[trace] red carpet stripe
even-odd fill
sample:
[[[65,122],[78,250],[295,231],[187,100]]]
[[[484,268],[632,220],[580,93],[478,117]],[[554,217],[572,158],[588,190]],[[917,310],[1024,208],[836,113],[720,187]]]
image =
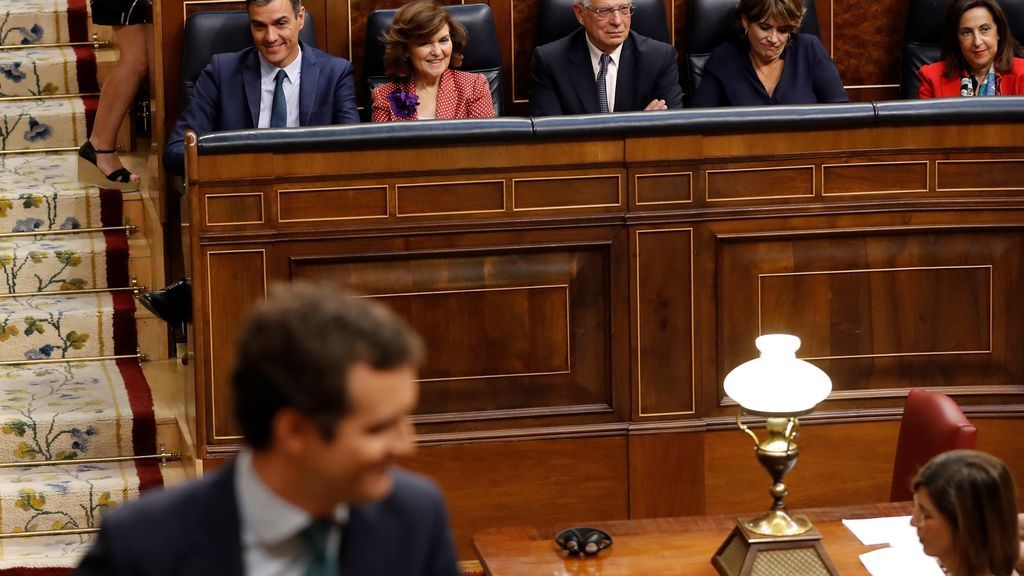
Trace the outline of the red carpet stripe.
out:
[[[131,359],[124,359],[116,361],[124,382],[133,416],[133,444],[134,454],[140,455],[157,453],[155,416],[151,390],[145,378],[139,362]]]
[[[84,93],[94,93],[99,92],[99,86],[97,80],[97,69],[96,54],[94,50],[91,46],[75,46],[77,78],[79,87],[79,92]]]
[[[107,231],[105,235],[107,253],[106,258],[107,287],[126,287],[130,285],[129,272],[129,255],[128,234],[123,231]]]
[[[121,226],[124,222],[123,209],[123,196],[121,191],[110,189],[100,189],[100,203],[101,225],[105,227]]]
[[[89,41],[88,26],[88,13],[86,4],[87,0],[67,0],[67,12],[69,35],[70,42],[85,42]]]

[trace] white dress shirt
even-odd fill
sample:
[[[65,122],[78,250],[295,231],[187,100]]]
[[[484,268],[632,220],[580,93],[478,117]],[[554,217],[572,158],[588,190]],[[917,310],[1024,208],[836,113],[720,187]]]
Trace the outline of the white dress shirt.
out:
[[[284,68],[287,77],[282,85],[287,105],[287,127],[300,127],[299,116],[299,107],[302,53],[300,47],[298,55],[293,62]],[[266,128],[270,126],[270,118],[276,83],[276,76],[280,68],[266,61],[260,53],[259,57],[261,73],[261,95],[258,128]]]
[[[622,49],[622,43],[616,49],[609,53],[611,59],[607,67],[605,79],[608,102],[608,108],[610,112],[615,111],[615,97],[617,81],[617,70],[620,56]],[[600,60],[603,52],[593,45],[588,37],[584,34],[592,63],[595,81],[600,70]]]
[[[313,520],[309,514],[276,494],[260,479],[252,464],[252,451],[244,450],[236,457],[235,488],[238,502],[243,562],[246,576],[302,576],[313,555],[302,540],[299,533]],[[341,526],[348,520],[349,510],[348,505],[340,504],[335,510],[334,516],[337,523],[330,531],[327,542],[327,554],[338,559],[342,535]]]

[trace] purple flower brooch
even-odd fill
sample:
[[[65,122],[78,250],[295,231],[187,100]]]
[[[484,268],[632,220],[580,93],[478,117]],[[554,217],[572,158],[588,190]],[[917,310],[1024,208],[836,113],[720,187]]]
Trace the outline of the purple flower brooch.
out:
[[[388,97],[391,107],[396,117],[405,120],[413,118],[416,114],[419,100],[416,94],[397,89],[389,93]]]

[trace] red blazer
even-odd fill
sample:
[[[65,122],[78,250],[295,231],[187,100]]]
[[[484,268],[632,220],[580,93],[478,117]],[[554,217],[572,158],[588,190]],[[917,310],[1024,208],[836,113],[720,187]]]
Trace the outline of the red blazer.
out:
[[[944,61],[923,66],[918,73],[920,81],[919,98],[960,97],[960,76],[949,78],[943,77]],[[1024,95],[1024,59],[1014,57],[1011,71],[1004,73],[996,72],[1000,80],[999,86],[1001,95]]]
[[[472,73],[455,70],[446,70],[442,75],[439,83],[435,117],[440,119],[488,118],[495,116],[489,84],[485,76],[478,73]],[[415,95],[415,81],[411,77],[403,82],[390,82],[377,86],[372,93],[372,108],[371,121],[381,122],[419,119],[415,113],[409,118],[400,118],[396,114],[387,95],[398,89]]]

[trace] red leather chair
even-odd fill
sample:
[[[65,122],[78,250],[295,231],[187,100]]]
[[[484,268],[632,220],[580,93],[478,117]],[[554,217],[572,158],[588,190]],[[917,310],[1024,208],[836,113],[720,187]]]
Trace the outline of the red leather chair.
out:
[[[901,422],[890,495],[891,502],[912,500],[911,484],[920,467],[937,454],[954,449],[974,449],[976,442],[977,430],[964,415],[955,401],[945,394],[914,388],[908,395]]]

